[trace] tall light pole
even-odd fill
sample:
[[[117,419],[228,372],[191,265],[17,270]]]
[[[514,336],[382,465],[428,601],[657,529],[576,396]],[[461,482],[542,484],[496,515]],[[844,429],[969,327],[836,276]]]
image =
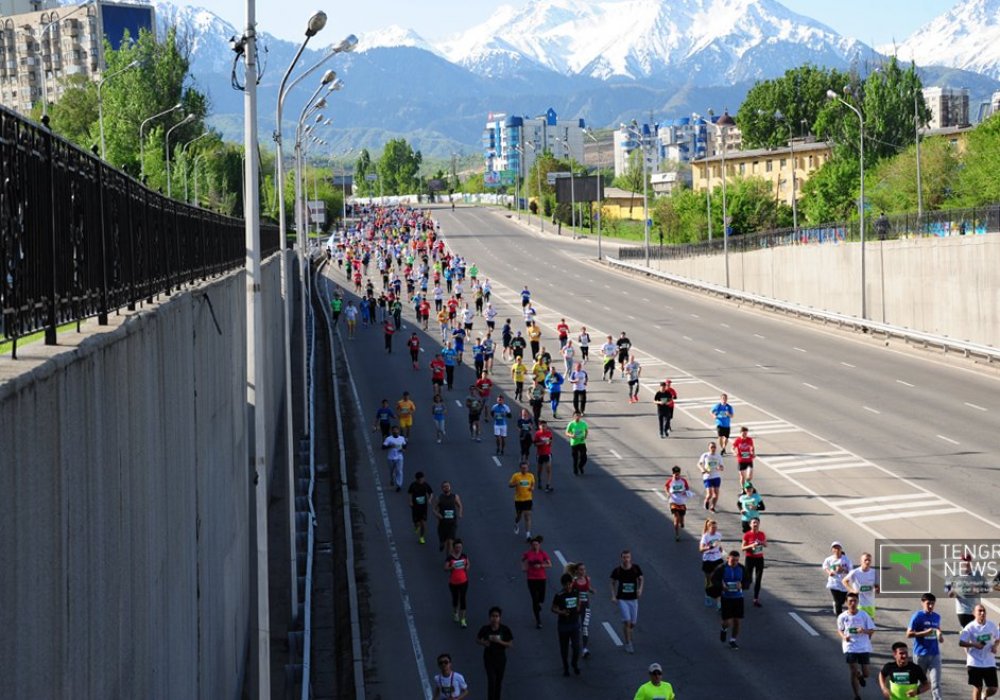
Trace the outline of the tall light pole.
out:
[[[646,141],[642,132],[636,120],[632,120],[631,125],[626,127],[623,123],[621,126],[638,139],[642,161],[643,170],[642,174],[643,178],[643,216],[645,260],[646,266],[650,267],[650,231],[649,222],[648,195],[647,159],[646,148]]]
[[[342,167],[342,227],[345,233],[347,229],[346,214],[346,182],[348,159],[353,152],[353,148],[349,148],[341,155],[344,159],[344,163]]]
[[[865,222],[864,199],[864,121],[863,116],[859,109],[842,99],[838,93],[832,90],[827,90],[827,98],[838,101],[855,113],[859,120],[859,156],[860,178],[859,211],[860,229],[861,257],[861,319],[867,319],[867,306],[865,250]]]
[[[711,246],[712,238],[711,194],[712,189],[711,184],[711,175],[709,159],[711,157],[708,153],[708,149],[706,147],[705,164],[706,192],[706,205],[707,227],[708,242]],[[713,110],[709,109],[709,118],[702,118],[697,112],[691,116],[696,120],[702,121],[705,125],[706,131],[711,124],[710,118]]]
[[[182,109],[183,105],[180,103],[169,108],[142,121],[140,125],[139,134],[140,156],[140,181],[144,175],[144,131],[145,127],[149,122]]]
[[[726,155],[726,129],[735,126],[735,122],[725,109],[723,114],[713,125],[719,130],[721,145],[722,186],[723,208],[724,250],[725,282],[726,288],[730,287],[730,271],[728,251],[728,241],[730,233],[730,225],[727,206],[727,174],[725,161]],[[709,115],[713,115],[713,110],[709,109]]]
[[[792,202],[793,224],[793,232],[797,232],[798,228],[797,219],[797,180],[796,165],[794,153],[794,139],[791,122],[784,117],[780,110],[775,110],[774,115],[775,121],[784,121],[788,129],[788,137],[789,155],[791,164],[792,184]]]
[[[923,207],[921,169],[920,138],[920,122],[918,106],[918,97],[919,91],[914,90],[914,125],[915,131],[916,163],[917,192],[918,222],[922,219]]]
[[[104,76],[98,81],[97,90],[97,97],[99,124],[101,155],[102,160],[106,160],[106,152],[105,137],[103,117],[103,100],[102,93],[105,83],[112,78],[140,65],[139,60],[134,60],[122,68]]]
[[[598,260],[602,261],[602,228],[601,230],[603,216],[602,205],[603,205],[602,196],[603,189],[602,184],[602,162],[600,142],[589,129],[584,132],[597,146],[598,154],[598,187],[597,196],[598,194],[597,207],[598,211],[597,220],[598,254]]]
[[[170,146],[170,136],[173,131],[195,120],[195,114],[188,114],[185,118],[167,130],[165,137],[165,160],[166,168],[167,194],[168,198],[172,196],[172,188],[170,166],[171,161]]]
[[[46,34],[48,34],[49,51],[50,58],[53,54],[52,47],[52,28],[73,15],[94,3],[94,0],[88,0],[77,7],[63,17],[54,19],[45,25],[40,34],[40,39],[44,39]],[[43,117],[47,115],[48,98],[47,89],[47,82],[45,73],[44,58],[43,56],[40,65],[40,78],[42,97],[42,113]],[[61,61],[61,49],[58,54]],[[41,40],[39,44],[41,48]]]
[[[575,195],[575,179],[574,174],[575,168],[573,164],[568,138],[556,137],[553,139],[562,143],[566,150],[566,156],[570,166],[571,184],[571,227],[575,228],[576,224]],[[575,235],[575,229],[572,235]]]
[[[539,218],[540,232],[544,233],[544,209],[542,197],[542,192],[541,175],[539,154],[535,145],[531,142],[524,142],[524,145],[531,149],[535,157],[536,180],[538,189],[538,194],[537,213]]]
[[[206,131],[200,135],[184,143],[179,150],[184,156],[183,162],[184,166],[184,173],[183,177],[184,183],[184,200],[186,203],[190,203],[188,185],[188,164],[187,149],[192,143],[209,136],[213,133]]]

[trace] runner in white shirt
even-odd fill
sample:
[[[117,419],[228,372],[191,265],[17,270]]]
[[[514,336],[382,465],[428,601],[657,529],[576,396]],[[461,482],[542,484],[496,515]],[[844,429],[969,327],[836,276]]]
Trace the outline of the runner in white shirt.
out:
[[[870,656],[872,649],[871,638],[875,631],[875,624],[867,612],[859,609],[857,593],[848,593],[846,601],[847,609],[837,617],[837,631],[842,640],[842,650],[849,668],[852,690],[856,699],[860,697],[862,687],[866,684],[869,674]]]
[[[433,295],[435,306],[435,311],[439,311],[442,309],[444,292],[440,285],[441,284],[436,284],[433,290]]]
[[[842,579],[853,567],[850,559],[844,554],[842,545],[839,541],[835,541],[831,544],[832,554],[824,560],[822,567],[826,576],[826,588],[830,590],[833,601],[834,614],[838,615],[842,612],[847,593],[847,589]]]
[[[387,458],[390,474],[390,480],[395,486],[397,492],[401,490],[403,479],[403,452],[406,448],[407,442],[406,438],[400,435],[400,427],[394,425],[391,430],[391,434],[385,438],[382,446],[384,450],[388,450]]]
[[[485,319],[487,323],[487,327],[491,330],[495,330],[495,321],[498,313],[491,303],[489,303],[486,308],[484,313]]]
[[[462,312],[463,317],[463,321],[466,331],[471,330],[474,322],[474,311],[466,304]]]
[[[615,365],[615,361],[617,354],[617,347],[613,340],[612,336],[608,335],[607,342],[602,345],[601,349],[603,364],[603,378],[609,382],[613,382],[613,377]]]
[[[859,608],[868,613],[871,618],[875,620],[875,594],[879,592],[878,577],[877,571],[872,566],[872,557],[870,553],[864,552],[861,556],[861,562],[860,566],[851,570],[841,581],[849,591],[859,594]]]
[[[704,602],[706,606],[712,606],[714,602],[712,597],[708,595],[707,590],[711,582],[712,573],[723,561],[723,552],[721,544],[722,537],[717,528],[717,522],[709,517],[705,522],[699,545],[699,549],[702,559],[702,570],[705,580],[706,593]]]
[[[583,368],[581,363],[577,362],[573,371],[569,374],[567,378],[573,386],[573,400],[574,412],[584,415],[586,407],[587,395],[588,374]]]
[[[577,339],[577,344],[580,351],[580,356],[582,361],[585,362],[589,359],[589,354],[590,336],[585,326],[583,325]]]
[[[636,403],[640,400],[638,396],[640,387],[639,380],[641,373],[641,366],[637,359],[632,355],[629,362],[624,366],[624,373],[628,383],[629,399],[629,403]]]
[[[981,603],[974,606],[974,619],[964,627],[960,634],[959,645],[966,650],[966,662],[968,678],[968,684],[974,687],[972,696],[974,700],[980,700],[996,694],[998,683],[996,664],[996,656],[1000,642],[1000,631],[995,623],[986,619],[986,609]]]
[[[716,442],[709,442],[707,451],[701,455],[698,462],[698,466],[702,474],[703,484],[705,491],[704,508],[715,513],[721,484],[721,473],[724,469],[723,458],[717,452]]]
[[[680,529],[684,528],[684,519],[686,512],[687,502],[694,494],[690,489],[689,483],[681,474],[681,467],[674,465],[672,469],[672,477],[665,482],[665,489],[668,495],[669,508],[672,515],[675,533],[675,541],[680,541]]]
[[[572,340],[567,340],[566,344],[561,351],[564,361],[567,375],[571,373],[575,360],[576,350]]]
[[[463,700],[469,696],[468,685],[463,675],[453,670],[450,654],[440,654],[437,661],[440,672],[433,677],[435,695],[433,700]]]

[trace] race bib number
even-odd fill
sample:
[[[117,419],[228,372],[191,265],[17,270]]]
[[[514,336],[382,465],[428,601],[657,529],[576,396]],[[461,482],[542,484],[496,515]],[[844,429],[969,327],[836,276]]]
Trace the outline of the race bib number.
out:
[[[454,519],[455,515],[455,511],[451,509],[445,509],[443,512],[443,518],[446,519]]]
[[[622,593],[635,593],[635,583],[622,583]]]
[[[979,635],[976,637],[977,641],[985,644],[993,641],[993,637],[990,633],[985,633]]]
[[[424,496],[417,496],[415,499],[415,503],[418,505],[422,505],[426,503],[426,497]]]
[[[681,493],[685,491],[685,487],[683,483],[677,482],[672,485],[671,490],[674,493]]]
[[[732,581],[725,582],[725,587],[726,591],[731,592],[736,592],[741,590],[741,586],[740,582]]]
[[[859,591],[865,593],[870,592],[873,590],[873,586],[869,585],[861,585]]]

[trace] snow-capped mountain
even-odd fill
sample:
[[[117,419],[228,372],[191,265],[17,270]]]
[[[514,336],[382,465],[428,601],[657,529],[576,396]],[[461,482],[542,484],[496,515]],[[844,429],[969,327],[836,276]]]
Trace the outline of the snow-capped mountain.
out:
[[[380,30],[362,34],[359,38],[358,51],[363,52],[378,48],[385,48],[406,47],[417,48],[436,53],[436,49],[422,37],[412,30],[395,25]]]
[[[485,22],[437,46],[448,59],[481,74],[497,71],[497,63],[518,66],[519,60],[531,62],[566,75],[583,75],[604,80],[612,78],[641,79],[676,74],[710,85],[777,75],[792,65],[806,61],[824,65],[848,66],[855,57],[872,51],[859,41],[841,36],[823,24],[790,11],[775,0],[535,0],[521,9],[502,6]]]
[[[903,60],[913,60],[919,65],[938,64],[980,73],[1000,80],[1000,0],[965,0],[919,29],[901,44],[881,47],[882,52],[890,54],[894,52]]]

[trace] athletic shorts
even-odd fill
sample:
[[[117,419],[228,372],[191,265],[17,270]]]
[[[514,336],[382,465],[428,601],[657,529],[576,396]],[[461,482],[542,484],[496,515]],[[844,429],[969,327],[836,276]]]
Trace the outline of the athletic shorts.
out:
[[[638,379],[632,380],[631,379],[628,381],[628,385],[631,387],[636,385],[639,381]]]
[[[546,464],[551,462],[551,455],[546,455],[538,454],[537,460],[539,465]]]
[[[432,385],[436,385],[440,386],[444,384],[444,378],[440,378],[432,377]]]
[[[619,599],[618,604],[622,622],[627,622],[635,625],[637,621],[638,611],[638,599],[623,600]]]
[[[722,564],[722,559],[718,559],[714,560],[703,560],[701,566],[702,573],[709,574]]]
[[[507,437],[507,430],[508,430],[506,425],[498,425],[494,424],[494,435],[497,437]]]
[[[721,477],[713,477],[711,478],[703,478],[703,484],[704,488],[719,488],[721,485]]]
[[[744,619],[744,600],[742,597],[738,598],[728,598],[722,597],[721,602],[720,614],[722,620],[737,619]]]
[[[471,425],[480,423],[481,417],[481,413],[475,413],[473,414],[469,414],[469,424]]]
[[[748,469],[753,468],[753,462],[751,461],[749,462],[739,462],[737,466],[741,473]]]
[[[428,513],[427,504],[419,506],[411,506],[411,512],[412,522],[415,524],[426,521]]]
[[[626,353],[619,353],[617,357],[618,358],[618,362],[622,363],[626,363],[628,360],[628,354]]]
[[[846,652],[844,655],[846,663],[851,664],[870,665],[870,653],[856,653]]]
[[[412,417],[408,416],[399,416],[399,424],[400,428],[412,427],[413,422]]]
[[[976,687],[981,687],[994,688],[998,687],[998,676],[996,667],[991,668],[987,667],[971,667],[967,667],[968,679],[968,685]]]
[[[676,514],[683,516],[686,512],[686,504],[675,504],[671,503],[669,507],[671,513]]]
[[[724,426],[717,426],[717,437],[724,437],[729,438],[730,436],[731,427],[727,426],[723,427]]]
[[[532,511],[533,501],[531,500],[526,500],[524,501],[515,501],[515,509],[517,513],[521,513],[525,511]]]
[[[511,339],[504,337],[506,338],[502,338],[502,347],[505,349],[509,348],[511,343]]]

